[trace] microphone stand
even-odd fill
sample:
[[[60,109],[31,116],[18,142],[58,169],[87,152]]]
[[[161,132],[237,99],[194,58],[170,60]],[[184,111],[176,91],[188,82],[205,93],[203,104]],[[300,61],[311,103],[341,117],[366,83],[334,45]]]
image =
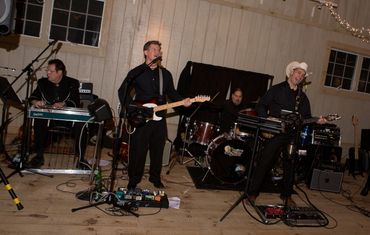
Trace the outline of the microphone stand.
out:
[[[10,86],[5,89],[4,93],[6,93],[12,86],[23,74],[27,72],[26,85],[26,94],[24,102],[23,125],[23,132],[21,150],[20,162],[15,166],[15,171],[14,171],[6,177],[8,178],[17,173],[23,178],[21,171],[26,170],[35,174],[43,175],[44,176],[53,177],[52,175],[46,174],[41,173],[29,168],[25,167],[25,162],[27,159],[29,153],[28,150],[29,135],[30,121],[27,116],[29,104],[28,100],[30,91],[30,83],[33,73],[33,64],[38,61],[38,60],[44,52],[48,50],[50,46],[54,45],[58,41],[56,40],[49,42],[48,46],[34,59],[28,64],[10,85]]]
[[[127,109],[126,105],[128,102],[129,90],[135,78],[142,74],[146,69],[146,65],[142,70],[140,70],[138,74],[132,77],[127,77],[121,86],[118,91],[119,98],[121,105],[121,109],[119,113],[119,122],[115,127],[114,134],[113,149],[113,153],[112,168],[110,176],[110,184],[108,194],[104,200],[84,206],[77,208],[71,209],[72,212],[75,212],[79,210],[94,207],[105,204],[111,205],[118,207],[131,214],[139,218],[139,215],[131,210],[132,206],[125,204],[118,203],[118,201],[114,191],[114,189],[116,178],[116,174],[118,162],[120,155],[120,149],[122,141],[122,126],[124,122],[127,118]],[[92,191],[88,191],[89,195]]]

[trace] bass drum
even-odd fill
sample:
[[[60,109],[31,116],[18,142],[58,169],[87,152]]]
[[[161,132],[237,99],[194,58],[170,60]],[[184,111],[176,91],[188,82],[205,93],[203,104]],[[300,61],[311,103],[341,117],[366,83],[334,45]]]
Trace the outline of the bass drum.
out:
[[[246,179],[249,167],[248,166],[250,162],[252,154],[252,150],[250,146],[247,142],[237,139],[227,139],[223,134],[214,139],[209,145],[207,149],[207,158],[206,156],[207,165],[211,172],[221,183],[226,184],[237,184],[241,182]]]

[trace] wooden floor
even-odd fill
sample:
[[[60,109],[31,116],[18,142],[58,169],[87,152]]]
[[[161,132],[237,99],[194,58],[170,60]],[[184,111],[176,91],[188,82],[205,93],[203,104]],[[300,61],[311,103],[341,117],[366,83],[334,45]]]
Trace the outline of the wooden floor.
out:
[[[327,214],[330,221],[329,226],[318,228],[290,227],[281,222],[274,225],[265,225],[253,219],[246,211],[241,203],[220,223],[220,219],[231,206],[240,196],[239,192],[222,190],[204,190],[196,189],[184,165],[176,164],[169,175],[165,174],[169,167],[163,167],[163,181],[166,186],[165,193],[170,197],[177,197],[181,199],[180,209],[139,208],[137,213],[141,215],[137,218],[131,215],[121,216],[112,216],[103,212],[112,207],[106,204],[99,206],[72,212],[71,209],[87,205],[87,201],[76,199],[75,193],[89,188],[89,175],[56,175],[52,178],[31,174],[24,174],[24,178],[17,174],[8,179],[25,208],[19,211],[13,203],[10,195],[2,186],[0,190],[0,234],[162,234],[304,234],[370,234],[370,218],[358,212],[350,205],[355,205],[370,210],[370,195],[366,197],[360,196],[359,193],[365,181],[365,177],[358,177],[354,179],[346,174],[342,186],[343,190],[341,194],[310,190],[302,186],[312,203]],[[281,203],[278,194],[268,194],[264,193],[257,199],[257,204],[274,204]],[[115,188],[127,186],[127,176],[121,169],[117,174],[117,182]],[[139,187],[154,190],[153,186],[147,181],[147,173]],[[298,205],[304,206],[303,193],[293,196]],[[1,167],[7,176],[12,170],[2,163]],[[252,207],[246,206],[252,215],[258,217]],[[108,150],[103,150],[104,158],[110,159],[107,155]],[[109,167],[104,170],[104,175],[109,175]],[[345,196],[351,196],[353,201],[348,200]]]

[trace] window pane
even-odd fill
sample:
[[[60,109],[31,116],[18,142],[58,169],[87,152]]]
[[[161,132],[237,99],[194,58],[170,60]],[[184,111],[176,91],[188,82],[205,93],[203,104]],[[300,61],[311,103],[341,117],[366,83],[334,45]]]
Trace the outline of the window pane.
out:
[[[16,7],[16,18],[20,19],[23,18],[24,18],[25,12],[25,7],[24,3],[21,3],[17,2]]]
[[[99,35],[98,33],[90,32],[86,32],[85,37],[85,44],[93,46],[98,46],[99,40]]]
[[[351,80],[349,79],[343,79],[342,87],[340,88],[350,90],[351,88]]]
[[[362,69],[365,69],[370,70],[370,58],[363,58]]]
[[[347,63],[346,63],[347,65],[355,67],[356,63],[357,56],[352,54],[348,54],[347,59]]]
[[[360,81],[366,81],[364,82],[368,81],[368,74],[370,74],[366,71],[362,70],[360,76]]]
[[[83,34],[84,34],[82,30],[70,29],[68,31],[68,41],[76,43],[83,43]]]
[[[40,21],[41,21],[42,13],[42,7],[29,5],[27,11],[27,19],[31,20]]]
[[[365,91],[366,86],[366,82],[360,81],[359,82],[358,87],[358,91],[363,92]]]
[[[90,0],[88,13],[90,14],[97,15],[102,15],[103,13],[103,9],[104,3],[102,1]]]
[[[69,25],[68,24],[68,13],[67,11],[55,10],[53,12],[52,20],[52,24],[60,25],[65,26]]]
[[[339,52],[338,50],[336,59],[335,61],[336,63],[345,64],[346,58],[346,54],[343,52]]]
[[[336,51],[335,50],[331,50],[329,61],[332,62],[334,62],[336,57]]]
[[[66,33],[67,31],[65,27],[53,26],[52,25],[50,32],[50,39],[54,39],[61,40],[65,41],[66,39]]]
[[[341,65],[336,64],[334,68],[334,75],[339,76],[343,76],[344,72],[344,67],[345,66]]]
[[[27,35],[38,37],[39,36],[40,24],[40,23],[33,22],[27,21],[26,20],[25,31],[24,33]]]
[[[85,15],[75,13],[71,13],[70,19],[70,23],[69,26],[72,27],[82,29],[84,29],[85,25]]]
[[[368,83],[366,87],[366,93],[369,93],[370,95],[370,83]]]
[[[101,18],[90,16],[88,16],[87,22],[86,29],[92,31],[100,31],[101,19]]]
[[[348,67],[348,65],[345,69],[344,77],[348,78],[352,78],[354,73],[354,68],[352,67]]]
[[[336,88],[341,87],[342,87],[342,79],[339,77],[333,77],[333,78],[331,86]]]
[[[70,0],[54,0],[54,8],[56,8],[68,10],[70,9]]]
[[[325,86],[331,86],[331,78],[333,77],[329,76],[326,76],[325,82]]]
[[[333,67],[334,67],[333,63],[329,63],[328,66],[327,70],[327,74],[333,74]]]
[[[72,0],[72,6],[71,10],[74,11],[80,12],[82,13],[86,13],[87,11],[87,2],[89,1],[85,0]]]

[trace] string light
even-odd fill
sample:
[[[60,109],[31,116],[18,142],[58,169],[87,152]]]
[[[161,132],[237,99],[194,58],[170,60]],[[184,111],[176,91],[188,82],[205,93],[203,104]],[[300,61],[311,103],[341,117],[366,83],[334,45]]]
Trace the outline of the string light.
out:
[[[338,13],[334,11],[334,8],[338,6],[336,4],[331,2],[326,1],[324,2],[320,2],[329,9],[331,16],[333,16],[335,20],[339,23],[341,27],[348,31],[354,36],[358,38],[363,42],[369,43],[370,41],[370,28],[363,28],[365,27],[358,28],[354,27],[347,21],[341,17]]]

